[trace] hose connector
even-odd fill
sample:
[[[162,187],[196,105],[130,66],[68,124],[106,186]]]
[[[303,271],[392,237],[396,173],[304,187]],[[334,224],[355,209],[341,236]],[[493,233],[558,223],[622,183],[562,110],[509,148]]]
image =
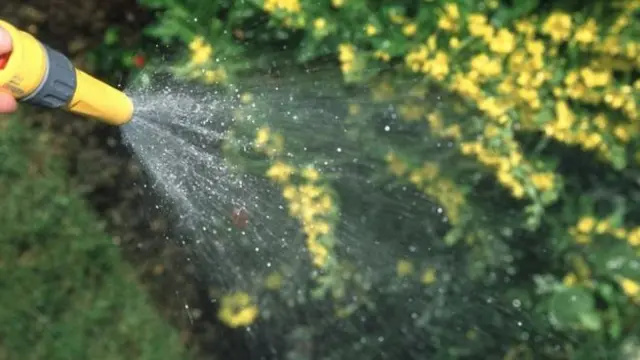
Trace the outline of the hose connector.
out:
[[[12,52],[0,59],[0,85],[9,89],[15,98],[19,101],[51,109],[60,108],[81,115],[91,117],[112,125],[122,125],[130,121],[133,116],[134,107],[130,98],[122,92],[76,68],[66,56],[42,43],[28,33],[19,30],[7,22],[0,20],[0,26],[8,32],[12,40],[13,46]]]

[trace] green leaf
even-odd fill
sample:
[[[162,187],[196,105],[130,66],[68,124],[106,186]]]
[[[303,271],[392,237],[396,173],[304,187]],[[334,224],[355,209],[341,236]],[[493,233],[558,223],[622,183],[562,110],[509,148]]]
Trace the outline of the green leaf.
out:
[[[502,7],[497,11],[492,20],[497,26],[503,26],[508,23],[525,16],[529,14],[537,8],[539,4],[539,0],[520,0],[513,3],[518,4],[512,8],[506,7]]]
[[[592,245],[592,250],[589,255],[589,260],[593,263],[595,270],[601,273],[606,274],[612,277],[617,276],[621,276],[629,278],[635,281],[640,281],[640,273],[637,269],[637,264],[638,259],[633,249],[628,243],[621,241],[613,242],[597,242]]]
[[[599,315],[596,311],[594,299],[591,293],[583,288],[575,287],[562,289],[553,295],[550,303],[549,318],[551,323],[558,328],[566,328],[579,327],[591,330],[596,330],[600,328],[601,322]]]
[[[119,33],[118,29],[114,27],[111,27],[107,29],[107,30],[104,37],[104,43],[107,45],[112,45],[118,42],[119,38]]]
[[[624,148],[620,146],[613,146],[611,149],[611,158],[612,164],[616,170],[622,170],[626,168],[627,167],[627,163],[626,152]]]
[[[599,331],[602,326],[602,320],[598,313],[591,311],[593,312],[584,313],[580,314],[580,319],[582,326],[588,330],[595,331]]]
[[[555,115],[555,114],[552,108],[548,107],[545,107],[539,111],[536,115],[534,121],[537,124],[542,125],[554,119]]]

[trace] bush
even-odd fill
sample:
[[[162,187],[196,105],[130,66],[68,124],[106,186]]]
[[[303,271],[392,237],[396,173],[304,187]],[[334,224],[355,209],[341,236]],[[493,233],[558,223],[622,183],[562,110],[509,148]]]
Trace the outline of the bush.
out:
[[[268,205],[250,215],[255,231],[230,232],[223,247],[237,249],[236,273],[219,271],[239,294],[223,299],[219,317],[228,324],[276,334],[275,348],[303,358],[304,351],[317,352],[321,358],[424,358],[526,358],[626,358],[638,350],[640,287],[639,261],[640,231],[637,183],[640,157],[638,124],[640,50],[639,1],[581,2],[504,1],[406,1],[397,4],[357,0],[308,1],[290,0],[218,1],[142,0],[159,11],[160,21],[148,31],[165,42],[185,45],[185,60],[170,70],[177,75],[208,84],[228,85],[240,94],[234,122],[224,148],[228,160],[248,173],[267,178],[282,191],[275,199],[270,192],[258,201]],[[295,236],[276,210],[280,200],[300,226]],[[251,254],[256,243],[266,243],[269,254]],[[300,261],[295,241],[308,252],[309,262]],[[279,347],[285,335],[293,336],[294,348]],[[282,72],[283,66],[300,65],[301,73]],[[343,86],[336,86],[329,68],[335,69]],[[271,86],[272,76],[279,76],[282,87]],[[276,272],[264,273],[265,258]],[[262,286],[252,280],[263,274]]]
[[[189,358],[176,332],[159,316],[143,291],[136,282],[136,274],[122,259],[116,247],[88,206],[73,190],[66,178],[66,172],[61,161],[53,153],[50,139],[44,134],[28,128],[20,123],[22,115],[9,121],[3,120],[0,126],[0,195],[3,204],[0,213],[0,282],[0,358],[5,359],[181,359]]]

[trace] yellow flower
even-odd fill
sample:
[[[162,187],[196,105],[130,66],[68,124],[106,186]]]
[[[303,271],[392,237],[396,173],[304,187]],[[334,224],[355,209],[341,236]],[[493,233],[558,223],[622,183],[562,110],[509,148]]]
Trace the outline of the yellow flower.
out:
[[[344,0],[331,0],[332,6],[336,8],[339,8],[343,6],[344,4]]]
[[[400,13],[396,10],[394,9],[389,12],[389,17],[392,23],[397,24],[401,24],[405,22],[406,18]]]
[[[282,285],[282,277],[279,273],[275,272],[273,272],[266,278],[265,285],[268,289],[272,290],[276,290],[280,288]]]
[[[205,43],[203,37],[196,37],[189,45],[191,52],[191,63],[194,65],[201,65],[208,61],[214,49],[209,45]]]
[[[288,185],[284,187],[283,192],[283,197],[288,200],[292,200],[293,199],[297,196],[298,193],[297,188],[291,185]]]
[[[410,37],[415,35],[417,30],[417,25],[414,23],[408,23],[410,24],[406,24],[403,28],[403,34],[406,36]]]
[[[381,50],[377,50],[374,54],[375,57],[385,62],[388,62],[391,58],[390,54],[386,52]]]
[[[233,328],[247,326],[254,322],[258,314],[258,309],[255,305],[251,304],[251,297],[247,293],[241,292],[233,294],[223,297],[218,315],[221,321]]]
[[[402,259],[398,261],[396,268],[397,275],[401,277],[411,274],[413,271],[413,265],[410,261]]]
[[[278,161],[270,167],[266,175],[275,181],[282,182],[287,182],[294,171],[292,167],[280,161]]]
[[[317,241],[318,232],[307,231],[308,236],[307,241],[307,247],[312,259],[313,264],[317,267],[322,267],[326,264],[328,257],[329,253],[327,248]],[[313,224],[309,226],[313,227]]]
[[[590,88],[598,87],[602,87],[610,83],[612,77],[610,72],[605,70],[606,71],[596,71],[588,67],[587,67],[580,70],[580,75],[585,85]]]
[[[487,17],[483,14],[470,14],[467,19],[468,25],[468,29],[471,35],[475,37],[480,37],[485,39],[490,38],[493,34],[494,30],[488,22]]]
[[[540,56],[544,54],[545,50],[545,47],[543,42],[538,40],[530,40],[526,42],[525,47],[528,53],[532,55],[536,55]]]
[[[473,57],[471,61],[471,66],[473,70],[480,74],[484,76],[491,77],[498,75],[502,71],[502,67],[501,62],[495,59],[491,59],[485,54],[480,54]]]
[[[628,278],[622,277],[620,277],[618,281],[619,281],[621,287],[626,295],[633,298],[639,296],[640,294],[640,284]]]
[[[598,27],[594,19],[590,19],[577,29],[574,38],[576,42],[586,45],[595,42],[598,36],[597,31],[598,33]]]
[[[531,179],[534,186],[541,191],[548,191],[552,189],[554,182],[554,178],[553,173],[547,173],[538,173],[531,175]]]
[[[252,102],[253,100],[253,95],[250,93],[246,92],[241,95],[240,99],[243,104],[248,104]]]
[[[557,126],[561,129],[569,129],[575,122],[575,114],[571,110],[567,102],[563,101],[558,101],[555,106],[556,114],[556,120]]]
[[[224,74],[219,70],[206,70],[204,74],[206,83],[211,84],[224,80]]]
[[[631,137],[627,128],[621,125],[617,125],[614,129],[614,135],[621,141],[625,143],[629,142]]]
[[[394,153],[391,153],[387,154],[386,159],[389,165],[389,168],[392,173],[397,176],[401,176],[405,173],[407,169],[407,165],[402,162]]]
[[[445,5],[445,9],[446,15],[455,20],[459,19],[460,15],[458,7],[456,3],[449,3]]]
[[[280,10],[291,13],[297,13],[301,11],[301,6],[298,0],[265,0],[263,7],[265,11],[271,13],[277,10]]]
[[[517,32],[523,34],[528,37],[534,35],[536,30],[535,26],[531,21],[527,20],[520,20],[516,21],[515,26]]]
[[[368,24],[365,28],[366,33],[368,36],[372,36],[376,35],[378,31],[376,27],[374,25],[370,24]]]
[[[600,234],[604,234],[608,232],[611,228],[611,224],[606,220],[602,221],[601,221],[597,224],[595,229],[596,233]]]
[[[640,227],[638,227],[629,232],[627,240],[630,245],[636,247],[636,246],[640,246]]]
[[[582,233],[589,233],[594,229],[596,222],[596,220],[592,217],[588,216],[586,217],[582,217],[579,221],[577,225],[577,229]]]
[[[512,52],[515,48],[515,36],[508,30],[503,28],[499,30],[495,37],[492,38],[490,42],[490,48],[493,52],[501,54],[508,54]]]
[[[570,287],[574,285],[577,281],[577,276],[573,273],[569,273],[563,278],[563,282],[565,286]]]
[[[338,47],[339,56],[339,60],[344,63],[352,62],[355,58],[355,49],[353,45],[344,43],[346,44],[340,44]]]
[[[456,3],[449,3],[445,5],[444,12],[439,18],[438,23],[438,27],[444,30],[453,31],[457,30],[457,24],[459,20],[460,16],[459,10]]]
[[[572,25],[572,19],[570,15],[563,12],[554,12],[547,18],[542,27],[542,33],[550,36],[554,42],[560,42],[568,39],[571,33]]]
[[[453,49],[458,49],[460,46],[460,40],[456,37],[452,37],[449,42],[449,46]]]
[[[267,127],[263,127],[258,130],[255,142],[256,146],[257,147],[261,147],[265,145],[268,141],[270,136],[270,129]]]
[[[303,177],[312,182],[317,181],[319,178],[319,172],[315,169],[311,167],[308,167],[304,169],[302,173]]]
[[[205,45],[204,40],[202,37],[198,36],[194,38],[189,45],[189,49],[192,51],[196,51],[203,47]]]
[[[424,272],[421,280],[423,284],[429,285],[430,284],[434,283],[436,280],[436,270],[432,268],[431,268],[429,269],[428,269]]]
[[[313,24],[315,29],[318,30],[323,30],[326,26],[326,20],[323,18],[318,18],[316,19],[315,19]]]
[[[447,74],[448,75],[450,68],[449,63],[449,58],[447,54],[442,51],[438,51],[435,56],[433,60],[428,63],[427,71],[435,78],[440,81],[444,80]]]

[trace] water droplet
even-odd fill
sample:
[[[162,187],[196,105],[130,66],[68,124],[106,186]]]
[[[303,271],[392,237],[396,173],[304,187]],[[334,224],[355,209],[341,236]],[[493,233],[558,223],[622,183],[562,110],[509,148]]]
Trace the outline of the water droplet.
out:
[[[390,131],[390,126],[388,125],[387,124],[384,128],[385,131],[388,132]]]

